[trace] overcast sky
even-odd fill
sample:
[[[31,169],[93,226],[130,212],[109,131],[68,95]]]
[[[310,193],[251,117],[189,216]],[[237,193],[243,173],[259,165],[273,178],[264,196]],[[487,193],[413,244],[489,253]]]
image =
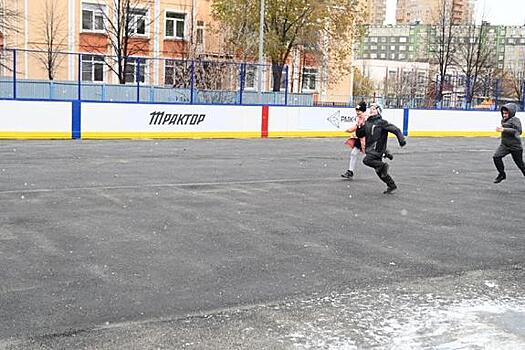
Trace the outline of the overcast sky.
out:
[[[476,0],[476,20],[479,24],[484,13],[484,19],[495,25],[525,25],[525,0]],[[395,5],[397,0],[387,0],[387,23],[391,24],[395,22]]]

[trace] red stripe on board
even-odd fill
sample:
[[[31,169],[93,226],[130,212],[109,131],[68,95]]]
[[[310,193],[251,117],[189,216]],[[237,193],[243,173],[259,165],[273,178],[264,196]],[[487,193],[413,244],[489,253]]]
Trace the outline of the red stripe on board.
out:
[[[264,105],[263,107],[262,105],[262,118],[261,133],[261,137],[263,138],[267,138],[268,136],[268,127],[269,111],[269,107],[268,105]]]

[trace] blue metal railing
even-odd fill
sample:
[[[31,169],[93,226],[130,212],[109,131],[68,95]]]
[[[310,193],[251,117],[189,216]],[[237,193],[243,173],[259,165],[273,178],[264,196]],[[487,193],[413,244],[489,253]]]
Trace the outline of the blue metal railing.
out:
[[[20,64],[19,56],[24,55],[22,60],[27,66],[27,61],[36,56],[45,54],[45,52],[36,50],[5,49],[0,51],[0,57],[12,61],[11,65],[3,67],[0,77],[0,98],[20,99],[100,101],[181,103],[246,104],[274,104],[285,105],[290,104],[313,105],[313,95],[309,93],[288,94],[289,71],[287,66],[279,67],[284,77],[284,89],[280,91],[267,91],[255,92],[249,88],[255,86],[254,81],[248,84],[249,69],[252,73],[258,69],[258,64],[215,61],[160,59],[142,57],[135,58],[134,83],[116,84],[83,80],[86,67],[89,72],[94,64],[83,67],[83,56],[92,54],[56,52],[61,55],[77,58],[74,64],[75,78],[71,80],[56,79],[51,80],[28,78],[29,75]],[[147,68],[156,60],[180,69],[178,77],[174,74],[172,78],[173,84],[167,85],[148,85]],[[262,71],[271,72],[275,68],[270,65],[262,65]],[[265,86],[271,88],[272,75],[268,73]],[[110,56],[98,55],[108,61],[115,58]],[[60,69],[64,72],[71,66],[62,65]],[[41,75],[46,69],[42,66],[39,73],[31,73]],[[62,64],[69,61],[62,58]],[[183,72],[188,67],[187,73]],[[32,66],[31,72],[35,71]],[[212,85],[207,83],[213,81]]]
[[[509,89],[496,79],[485,81],[481,91],[474,97],[472,82],[468,79],[464,82],[445,80],[442,84],[447,86],[447,92],[438,97],[440,83],[438,78],[433,84],[429,83],[427,91],[421,91],[405,96],[400,96],[396,91],[387,93],[383,96],[324,96],[311,92],[291,93],[288,88],[295,83],[295,90],[301,83],[301,77],[295,74],[291,80],[289,66],[260,65],[246,62],[190,60],[184,60],[144,57],[133,57],[134,68],[124,80],[134,82],[123,84],[113,84],[105,82],[93,82],[85,79],[95,79],[94,64],[104,64],[102,74],[107,78],[113,73],[109,68],[115,57],[104,55],[96,56],[103,61],[83,61],[87,56],[94,57],[95,53],[58,53],[64,56],[57,71],[70,73],[71,80],[57,79],[52,80],[36,79],[22,69],[29,64],[31,74],[41,74],[46,70],[42,67],[35,69],[33,62],[39,62],[34,58],[47,53],[45,51],[13,49],[0,50],[2,62],[0,74],[0,98],[9,99],[28,99],[139,102],[155,103],[257,105],[262,104],[316,106],[351,106],[363,100],[370,102],[380,102],[387,108],[437,108],[470,109],[492,103],[492,109],[497,108],[498,103],[513,101],[502,94]],[[273,92],[273,85],[279,76],[273,77],[274,70],[282,72],[282,89]],[[263,72],[265,91],[256,91],[258,72],[261,68]],[[164,76],[164,85],[147,83],[158,79],[149,74],[152,65],[157,77]],[[525,93],[514,99],[525,110]],[[426,96],[428,90],[435,93],[433,97]],[[169,77],[168,70],[171,66],[172,71]],[[521,89],[525,90],[525,80]]]

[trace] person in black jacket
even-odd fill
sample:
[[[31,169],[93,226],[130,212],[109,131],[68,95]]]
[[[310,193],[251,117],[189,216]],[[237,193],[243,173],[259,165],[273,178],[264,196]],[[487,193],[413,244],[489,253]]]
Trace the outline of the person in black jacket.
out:
[[[493,160],[497,170],[499,171],[494,183],[499,183],[507,178],[504,169],[503,157],[507,156],[510,153],[515,163],[525,176],[525,165],[523,159],[523,150],[521,138],[522,128],[520,120],[516,115],[516,105],[512,103],[508,103],[501,107],[501,114],[502,116],[501,125],[496,128],[496,132],[501,132],[501,143],[493,156]]]
[[[387,121],[382,119],[381,112],[382,110],[380,105],[374,103],[370,107],[370,114],[365,124],[356,130],[356,137],[366,137],[365,157],[362,162],[368,166],[374,168],[380,179],[387,184],[387,188],[384,192],[385,194],[393,192],[397,187],[393,179],[388,173],[389,165],[381,160],[386,150],[389,132],[395,134],[401,147],[406,146],[406,140],[400,129]]]

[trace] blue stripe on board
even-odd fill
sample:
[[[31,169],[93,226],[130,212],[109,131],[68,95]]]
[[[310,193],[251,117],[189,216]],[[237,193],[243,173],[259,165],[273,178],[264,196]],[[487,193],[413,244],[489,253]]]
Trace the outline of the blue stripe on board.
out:
[[[81,137],[81,102],[77,100],[78,101],[72,101],[72,139],[80,139]]]
[[[409,110],[408,108],[404,108],[403,113],[403,132],[404,136],[408,136],[408,132],[409,116]]]

